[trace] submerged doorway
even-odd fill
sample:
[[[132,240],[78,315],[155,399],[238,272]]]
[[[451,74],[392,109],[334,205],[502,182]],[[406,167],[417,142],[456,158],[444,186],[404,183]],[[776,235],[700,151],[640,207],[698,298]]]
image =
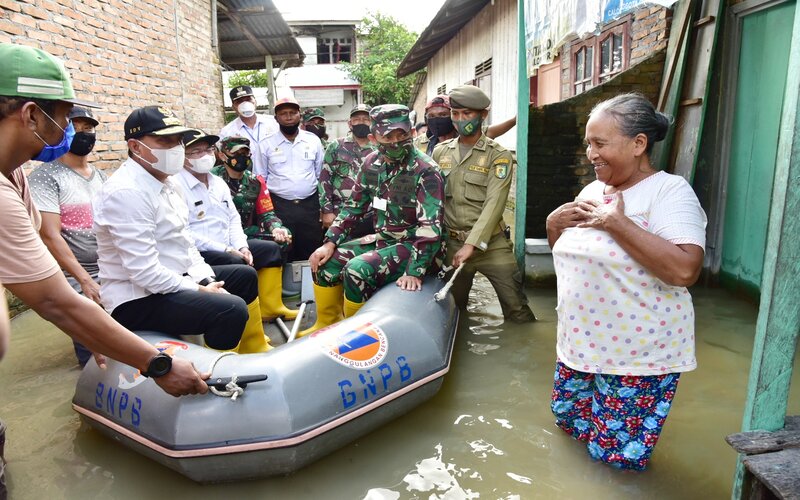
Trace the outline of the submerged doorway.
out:
[[[783,103],[796,2],[750,2],[733,5],[735,29],[733,54],[728,60],[735,65],[731,77],[731,97],[726,107],[729,117],[729,141],[720,167],[725,171],[727,157],[727,189],[724,195],[724,217],[721,222],[722,236],[721,255],[717,256],[721,283],[755,296],[759,293],[762,275],[777,150],[780,120]]]

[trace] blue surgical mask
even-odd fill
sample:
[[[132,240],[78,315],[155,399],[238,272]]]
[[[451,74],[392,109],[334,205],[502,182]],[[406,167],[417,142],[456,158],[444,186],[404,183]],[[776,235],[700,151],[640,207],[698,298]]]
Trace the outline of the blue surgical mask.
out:
[[[72,141],[75,135],[75,130],[71,120],[66,128],[67,129],[62,129],[55,120],[42,110],[42,113],[50,119],[58,128],[62,130],[63,134],[61,141],[55,145],[48,144],[38,133],[34,132],[34,133],[45,145],[44,147],[32,160],[44,162],[51,162],[59,158],[68,152],[70,149]]]

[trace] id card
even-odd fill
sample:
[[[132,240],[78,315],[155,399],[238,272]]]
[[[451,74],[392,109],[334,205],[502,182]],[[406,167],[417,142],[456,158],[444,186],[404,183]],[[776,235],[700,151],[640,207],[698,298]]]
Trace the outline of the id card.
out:
[[[376,196],[377,197],[374,197],[372,205],[377,210],[386,211],[387,207],[387,200],[385,199],[380,198]]]

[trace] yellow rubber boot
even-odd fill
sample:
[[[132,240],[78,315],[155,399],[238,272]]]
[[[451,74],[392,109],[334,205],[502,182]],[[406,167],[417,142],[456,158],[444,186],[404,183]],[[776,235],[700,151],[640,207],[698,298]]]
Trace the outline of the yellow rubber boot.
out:
[[[269,267],[258,270],[258,284],[261,315],[262,318],[273,318],[282,316],[287,320],[294,320],[297,316],[298,311],[287,308],[282,301],[282,267]]]
[[[342,320],[343,288],[341,284],[329,287],[320,286],[315,283],[313,285],[316,307],[316,322],[308,329],[298,332],[297,337],[301,337]]]
[[[354,315],[363,306],[365,302],[353,302],[348,299],[344,296],[344,317],[348,318]]]
[[[273,348],[264,332],[261,316],[261,309],[259,299],[257,298],[248,305],[248,309],[249,317],[243,332],[239,343],[235,351],[240,354],[261,353],[269,351]]]

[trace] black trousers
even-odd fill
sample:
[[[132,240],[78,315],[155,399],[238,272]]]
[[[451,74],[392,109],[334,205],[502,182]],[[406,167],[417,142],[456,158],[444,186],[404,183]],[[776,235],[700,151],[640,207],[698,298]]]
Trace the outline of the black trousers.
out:
[[[316,193],[304,200],[289,200],[281,198],[273,193],[271,196],[275,212],[282,222],[292,233],[292,243],[290,247],[288,257],[289,261],[307,260],[311,254],[322,244],[323,231],[320,221],[320,211],[319,198]]]
[[[111,315],[117,321],[130,330],[153,330],[172,336],[204,334],[206,343],[209,347],[220,350],[233,349],[238,344],[248,318],[247,305],[258,296],[257,274],[254,268],[244,265],[223,265],[213,267],[217,281],[225,281],[224,287],[230,294],[221,294],[196,291],[183,291],[165,294],[154,294],[121,304],[115,308]]]
[[[283,265],[283,259],[280,245],[273,241],[268,240],[248,239],[247,243],[253,258],[253,267],[257,270],[269,267],[279,267]],[[207,264],[214,266],[236,264],[240,265],[244,263],[243,259],[226,252],[212,251],[199,252]]]

